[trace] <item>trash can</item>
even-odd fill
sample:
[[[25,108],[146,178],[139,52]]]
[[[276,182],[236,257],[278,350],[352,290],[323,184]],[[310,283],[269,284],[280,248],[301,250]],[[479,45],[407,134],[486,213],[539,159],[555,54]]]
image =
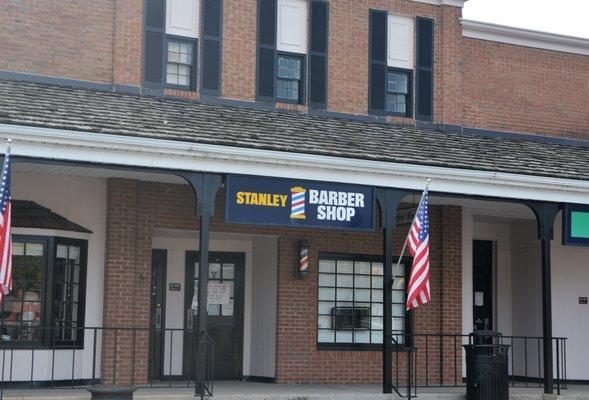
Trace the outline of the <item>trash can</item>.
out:
[[[508,381],[508,353],[509,345],[500,344],[502,333],[491,331],[476,331],[469,334],[470,344],[464,346],[466,353],[466,374],[467,400],[508,400],[509,396]]]

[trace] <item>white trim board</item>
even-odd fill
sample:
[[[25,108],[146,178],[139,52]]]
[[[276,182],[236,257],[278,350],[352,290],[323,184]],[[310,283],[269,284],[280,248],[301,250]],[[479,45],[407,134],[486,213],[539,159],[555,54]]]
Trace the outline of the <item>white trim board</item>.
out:
[[[470,38],[479,39],[498,42],[529,47],[576,54],[589,55],[589,39],[561,35],[500,25],[489,23],[462,19],[462,36]]]
[[[589,181],[505,173],[365,160],[246,148],[136,137],[0,124],[0,139],[12,139],[12,155],[59,160],[178,170],[228,173],[334,182],[422,190],[428,177],[432,179],[430,189],[435,192],[506,198],[578,203],[587,204],[589,197]]]
[[[413,1],[427,4],[438,5],[445,5],[454,6],[462,8],[467,0],[411,0]]]

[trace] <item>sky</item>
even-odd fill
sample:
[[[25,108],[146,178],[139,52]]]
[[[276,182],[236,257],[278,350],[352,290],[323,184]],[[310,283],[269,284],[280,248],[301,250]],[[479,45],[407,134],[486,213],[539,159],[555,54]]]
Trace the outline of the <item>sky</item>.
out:
[[[468,0],[465,4],[463,10],[463,18],[468,19],[516,27],[585,38],[589,39],[589,0]]]

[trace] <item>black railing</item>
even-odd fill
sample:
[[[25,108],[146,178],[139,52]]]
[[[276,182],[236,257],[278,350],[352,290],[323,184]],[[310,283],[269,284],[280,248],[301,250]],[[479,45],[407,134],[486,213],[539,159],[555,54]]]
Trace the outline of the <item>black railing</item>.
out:
[[[465,367],[463,363],[465,359],[464,344],[472,344],[472,337],[461,334],[417,334],[394,334],[394,353],[393,377],[394,389],[400,397],[410,398],[416,396],[417,388],[430,387],[460,387],[465,386]],[[542,337],[514,336],[502,336],[499,343],[510,345],[508,355],[509,383],[510,387],[543,387],[544,374],[543,370]],[[554,387],[559,395],[567,386],[566,351],[566,338],[552,337],[554,361]]]
[[[190,329],[164,329],[128,327],[81,327],[67,328],[75,339],[68,342],[56,340],[65,328],[61,327],[29,327],[26,339],[35,338],[35,340],[22,340],[17,331],[14,335],[2,335],[0,342],[0,389],[43,388],[77,388],[98,384],[118,386],[133,386],[138,388],[161,387],[195,387],[195,393],[202,397],[213,395],[213,376],[215,357],[215,343],[207,332],[199,333]],[[202,375],[197,374],[196,366],[200,357],[204,357],[204,369]]]

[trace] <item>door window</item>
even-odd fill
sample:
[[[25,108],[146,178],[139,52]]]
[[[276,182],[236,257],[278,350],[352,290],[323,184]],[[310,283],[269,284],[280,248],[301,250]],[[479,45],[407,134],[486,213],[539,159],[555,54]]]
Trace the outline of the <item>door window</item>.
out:
[[[209,300],[208,311],[208,316],[234,316],[234,306],[235,287],[234,283],[235,275],[235,263],[217,263],[211,262],[209,265],[209,284],[214,283],[219,283],[224,284],[223,286],[229,293],[229,302],[222,304],[211,304]],[[198,301],[199,275],[199,263],[195,263],[194,266],[194,301]],[[195,316],[199,313],[195,308]]]

